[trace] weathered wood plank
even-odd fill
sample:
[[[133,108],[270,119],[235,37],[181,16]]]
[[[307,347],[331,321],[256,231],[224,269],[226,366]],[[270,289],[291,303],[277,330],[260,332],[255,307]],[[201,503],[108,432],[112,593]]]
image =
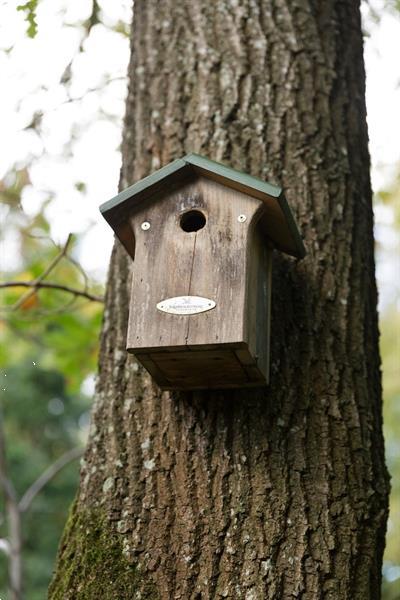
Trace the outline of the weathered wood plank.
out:
[[[173,315],[157,311],[156,304],[164,299],[176,296],[187,295],[189,289],[195,239],[196,234],[183,232],[179,225],[179,214],[197,202],[198,191],[194,183],[188,183],[175,192],[166,195],[161,202],[144,204],[131,220],[133,230],[136,241],[136,250],[133,271],[132,289],[127,341],[127,349],[136,349],[166,346],[180,346],[185,344],[187,324],[187,316]],[[150,223],[150,229],[143,231],[141,226],[144,221]]]
[[[201,191],[202,209],[207,217],[207,226],[197,232],[190,289],[189,294],[209,297],[217,303],[215,309],[206,313],[192,316],[188,322],[187,344],[191,345],[203,343],[234,343],[246,341],[244,337],[245,319],[246,269],[249,238],[254,226],[254,220],[263,206],[261,202],[235,190],[229,189],[218,183],[210,180],[200,179],[197,184]],[[239,215],[246,215],[246,221],[238,222]]]
[[[215,388],[223,388],[226,382],[239,385],[247,383],[249,379],[245,370],[238,360],[233,351],[229,350],[216,350],[214,351],[198,351],[196,352],[184,351],[174,353],[150,355],[151,359],[155,362],[159,370],[163,373],[164,377],[177,386],[187,389],[192,389],[192,387]]]
[[[270,318],[271,290],[272,252],[266,245],[260,229],[256,228],[250,240],[250,247],[247,256],[247,283],[245,307],[246,318],[245,323],[245,338],[249,345],[249,353],[268,382],[269,359]]]

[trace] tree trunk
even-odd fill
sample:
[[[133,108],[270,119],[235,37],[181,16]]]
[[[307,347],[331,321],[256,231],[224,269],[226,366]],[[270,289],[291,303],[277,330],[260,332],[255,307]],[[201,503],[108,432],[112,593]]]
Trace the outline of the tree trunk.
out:
[[[380,573],[387,513],[388,476],[385,469],[381,419],[381,396],[373,248],[373,225],[364,88],[365,80],[359,5],[355,0],[217,0],[136,0],[132,34],[132,53],[123,146],[122,188],[191,150],[283,186],[305,240],[308,256],[300,262],[277,255],[274,259],[271,364],[271,383],[268,389],[172,394],[160,391],[125,348],[131,262],[118,243],[111,259],[100,356],[100,369],[90,437],[82,469],[80,489],[61,544],[56,573],[50,589],[50,599],[119,598],[199,599],[226,598],[252,600],[289,598],[366,600],[380,598]]]

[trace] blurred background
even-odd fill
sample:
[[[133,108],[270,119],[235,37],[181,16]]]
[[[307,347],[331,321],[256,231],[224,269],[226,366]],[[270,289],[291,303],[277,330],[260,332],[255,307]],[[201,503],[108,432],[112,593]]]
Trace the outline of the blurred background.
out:
[[[0,132],[0,268],[2,280],[0,291],[0,469],[20,518],[24,595],[31,600],[45,599],[59,540],[78,483],[79,457],[86,439],[95,376],[104,289],[113,233],[100,216],[98,206],[117,193],[120,164],[120,144],[125,101],[131,13],[131,0],[79,0],[30,0],[24,3],[0,1]],[[375,228],[384,393],[384,411],[387,463],[392,476],[391,507],[383,572],[383,600],[400,599],[400,144],[400,67],[400,3],[396,0],[372,0],[362,5],[367,75],[367,102],[375,209]],[[10,518],[2,495],[0,499],[0,598],[6,598],[9,545],[7,539]]]

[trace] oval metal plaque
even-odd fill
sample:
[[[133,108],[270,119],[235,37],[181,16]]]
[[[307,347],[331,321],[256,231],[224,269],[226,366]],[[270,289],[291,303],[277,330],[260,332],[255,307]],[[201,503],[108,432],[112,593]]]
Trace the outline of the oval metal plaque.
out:
[[[217,305],[214,301],[207,298],[195,296],[182,296],[165,299],[156,305],[157,309],[163,312],[180,315],[189,315],[196,314],[208,311],[214,308]]]

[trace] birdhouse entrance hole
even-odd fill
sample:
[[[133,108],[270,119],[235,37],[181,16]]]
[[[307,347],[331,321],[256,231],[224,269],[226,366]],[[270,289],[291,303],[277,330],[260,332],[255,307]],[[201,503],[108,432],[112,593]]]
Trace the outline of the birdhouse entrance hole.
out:
[[[183,231],[188,232],[195,232],[203,228],[206,224],[206,218],[203,213],[197,210],[190,210],[182,215],[180,221],[180,225]]]

